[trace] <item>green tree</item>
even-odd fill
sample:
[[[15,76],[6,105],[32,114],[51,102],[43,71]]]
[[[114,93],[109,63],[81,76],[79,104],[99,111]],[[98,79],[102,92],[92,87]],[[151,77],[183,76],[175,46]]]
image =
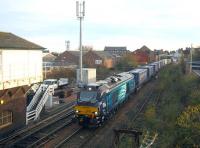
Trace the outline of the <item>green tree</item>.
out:
[[[128,54],[124,56],[118,61],[118,62],[116,66],[117,69],[119,70],[126,71],[132,69],[138,65],[136,61],[136,59],[134,59],[132,54]]]
[[[184,59],[184,55],[183,54],[181,55],[180,64],[182,72],[183,73],[187,72],[186,71],[186,67]]]

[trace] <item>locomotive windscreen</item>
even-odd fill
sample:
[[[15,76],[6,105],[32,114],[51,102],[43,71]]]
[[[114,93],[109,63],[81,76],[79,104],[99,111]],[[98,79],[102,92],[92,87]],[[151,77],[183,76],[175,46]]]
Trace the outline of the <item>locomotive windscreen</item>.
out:
[[[97,100],[97,92],[95,91],[81,91],[80,94],[80,98],[79,96],[78,102],[86,102],[95,103]]]

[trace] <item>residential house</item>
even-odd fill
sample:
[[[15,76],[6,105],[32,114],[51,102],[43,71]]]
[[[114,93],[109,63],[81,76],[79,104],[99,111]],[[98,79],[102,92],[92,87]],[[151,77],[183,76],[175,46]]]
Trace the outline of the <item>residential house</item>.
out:
[[[133,53],[133,58],[135,58],[138,64],[145,64],[156,60],[156,56],[153,51],[151,51],[148,47],[144,45],[145,46],[143,46],[139,49],[135,50]]]
[[[106,67],[107,68],[112,68],[114,65],[114,61],[112,55],[107,52],[103,51],[88,51],[83,57],[84,64],[88,67],[93,68],[100,66]]]
[[[42,57],[44,63],[45,62],[54,62],[57,57],[58,56],[56,56],[51,53],[43,53],[43,59]]]
[[[115,46],[117,47],[113,46],[105,46],[104,51],[105,51],[112,55],[116,57],[123,57],[121,56],[125,55],[131,51],[129,51],[127,49],[127,47],[119,47]]]
[[[114,63],[116,63],[124,56],[130,53],[131,53],[128,49],[127,51],[127,47],[123,46],[105,46],[104,51],[105,52],[109,53],[111,56],[112,54],[112,56]]]
[[[58,56],[51,54],[53,53],[46,52],[44,53],[43,51],[43,59],[42,57],[43,61],[43,69],[44,77],[46,80],[46,75],[49,71],[50,73],[53,68],[55,60],[57,57]]]
[[[58,55],[59,56],[55,59],[55,63],[54,66],[60,67],[64,66],[66,67],[70,65],[72,65],[77,66],[79,62],[78,52],[80,51],[68,51],[68,50]]]
[[[62,67],[73,68],[77,68],[79,65],[80,59],[79,54],[80,56],[80,51],[76,50],[78,51],[74,50],[75,51],[70,50],[67,50],[60,54],[59,55],[55,60],[55,62],[54,66],[57,67]],[[89,51],[83,50],[82,53],[83,51],[83,57],[84,55],[85,54]]]

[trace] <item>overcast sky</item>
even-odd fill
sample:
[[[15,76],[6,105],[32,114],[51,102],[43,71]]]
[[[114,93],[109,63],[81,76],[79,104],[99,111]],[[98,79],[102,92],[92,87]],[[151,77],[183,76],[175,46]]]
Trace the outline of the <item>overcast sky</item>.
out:
[[[86,6],[86,12],[83,24],[83,44],[86,45],[93,46],[94,49],[103,50],[105,46],[127,46],[129,50],[134,50],[139,48],[144,45],[148,46],[151,49],[159,49],[174,50],[181,47],[191,46],[191,43],[200,45],[200,14],[199,10],[200,2],[199,0],[85,0]],[[71,44],[71,49],[77,49],[79,46],[79,23],[76,17],[76,0],[0,0],[0,16],[1,20],[0,27],[0,31],[6,32],[10,32],[36,43],[52,51],[62,52],[66,49],[65,44],[65,40],[70,40]]]

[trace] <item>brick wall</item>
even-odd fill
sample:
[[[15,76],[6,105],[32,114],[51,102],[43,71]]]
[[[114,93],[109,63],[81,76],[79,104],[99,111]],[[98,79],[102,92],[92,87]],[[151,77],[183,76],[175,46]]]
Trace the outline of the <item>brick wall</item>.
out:
[[[84,64],[88,66],[89,67],[94,68],[98,66],[103,66],[107,68],[112,68],[114,64],[114,62],[112,58],[103,58],[99,56],[99,55],[94,52],[96,51],[90,51],[84,55],[83,58]],[[97,64],[99,60],[99,63],[101,60],[101,63]]]
[[[26,124],[26,99],[24,94],[28,89],[27,85],[22,87],[19,87],[6,90],[1,90],[0,93],[0,98],[4,100],[5,103],[2,105],[0,105],[0,112],[5,111],[11,111],[13,115],[12,122],[12,124],[2,128],[0,128],[0,137],[3,137],[12,132],[19,129],[20,128],[24,127]],[[7,94],[11,94],[13,96],[11,96]],[[9,92],[11,93],[8,93]]]
[[[137,52],[139,53],[133,53],[133,58],[136,59],[137,63],[140,64],[145,64],[149,62],[149,58],[148,54],[141,52]]]
[[[90,51],[83,56],[83,60],[84,64],[86,64],[88,67],[93,68],[94,68],[98,66],[103,66],[103,59],[93,52],[91,51]],[[96,59],[97,60],[101,60],[102,62],[102,64],[95,64]]]
[[[79,57],[74,55],[67,51],[65,51],[65,52],[59,55],[56,59],[56,61],[64,61],[65,62],[78,64],[79,62]]]
[[[107,68],[113,68],[114,64],[114,61],[111,59],[108,59],[104,60],[104,66]]]

